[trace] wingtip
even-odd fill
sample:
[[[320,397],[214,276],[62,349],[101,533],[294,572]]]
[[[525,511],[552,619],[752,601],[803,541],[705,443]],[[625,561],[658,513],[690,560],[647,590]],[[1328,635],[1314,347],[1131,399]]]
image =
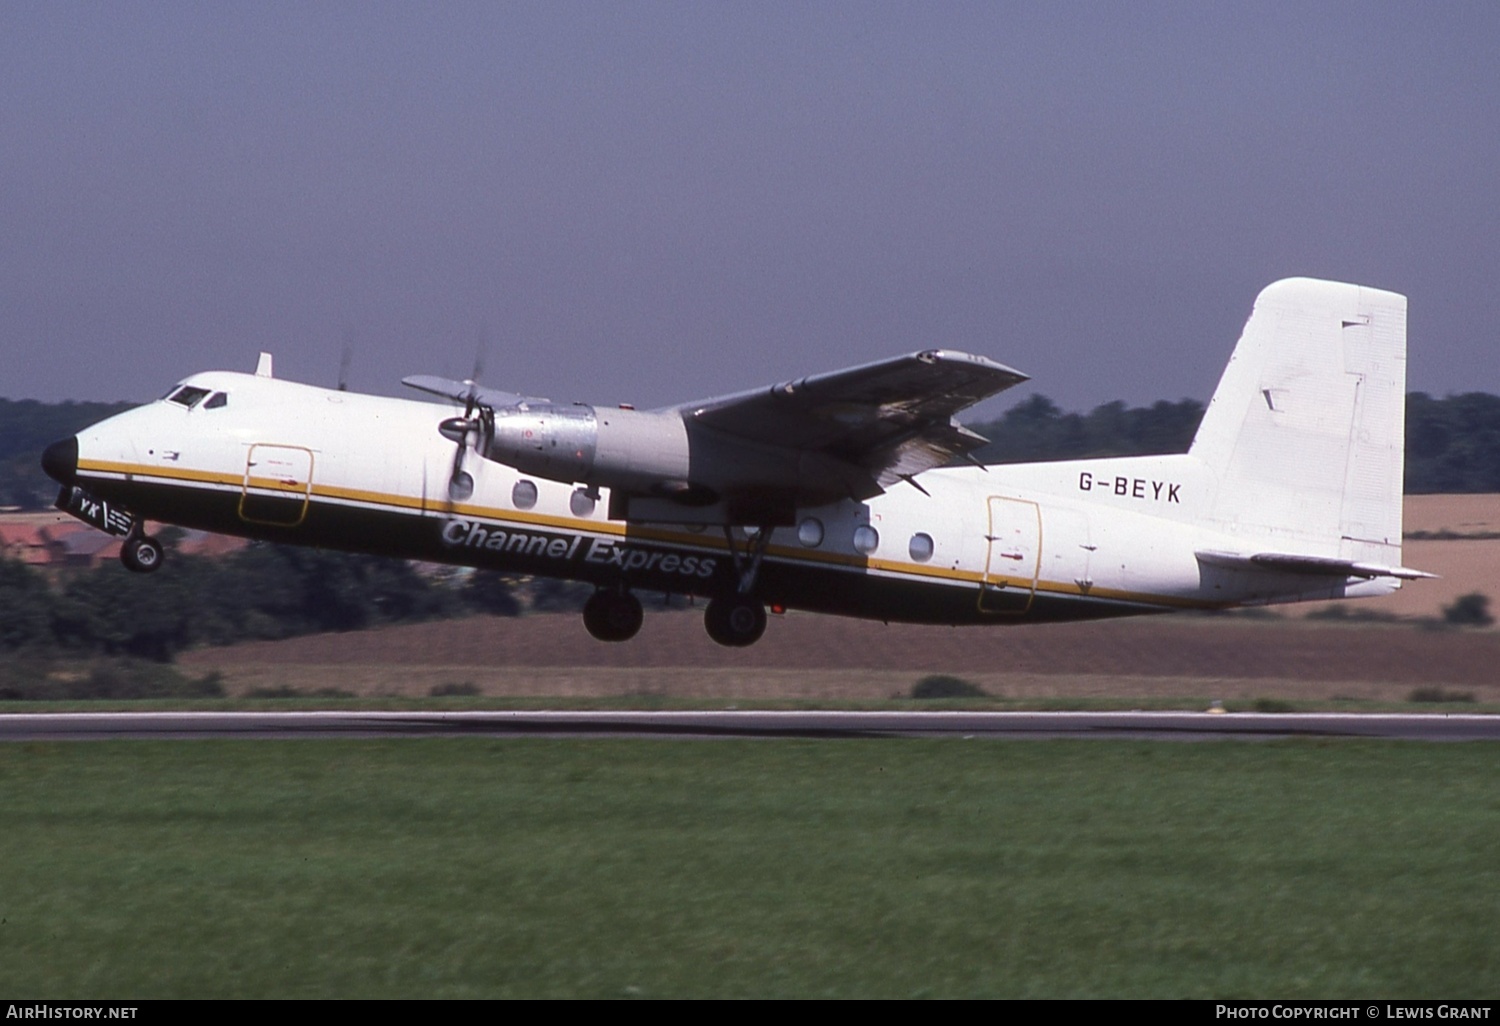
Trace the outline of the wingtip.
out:
[[[1003,376],[1007,381],[996,392],[1001,391],[1031,380],[1031,376],[987,357],[958,350],[944,349],[934,349],[912,354],[914,358],[929,364],[935,364],[941,362],[952,364],[967,364],[975,367],[990,375]]]

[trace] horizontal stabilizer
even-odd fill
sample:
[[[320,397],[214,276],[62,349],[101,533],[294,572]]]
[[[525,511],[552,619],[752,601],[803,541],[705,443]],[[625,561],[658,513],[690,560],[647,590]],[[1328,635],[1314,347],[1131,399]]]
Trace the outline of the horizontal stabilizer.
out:
[[[1226,569],[1270,571],[1334,577],[1356,577],[1370,579],[1386,577],[1408,580],[1435,578],[1439,575],[1405,567],[1384,565],[1336,558],[1284,553],[1261,553],[1249,554],[1212,550],[1200,550],[1194,554],[1204,564]]]

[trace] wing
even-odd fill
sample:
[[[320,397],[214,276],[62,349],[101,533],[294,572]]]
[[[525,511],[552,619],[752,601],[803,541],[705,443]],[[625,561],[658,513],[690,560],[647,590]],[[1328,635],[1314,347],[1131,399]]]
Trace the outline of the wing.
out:
[[[402,378],[403,384],[414,389],[447,398],[460,405],[471,401],[492,408],[510,406],[523,401],[527,398],[515,393],[482,388],[471,381],[462,382],[430,375],[412,375]]]
[[[794,457],[809,453],[863,469],[883,489],[985,444],[985,439],[952,421],[955,413],[1028,379],[1026,375],[985,358],[955,351],[932,350],[779,384],[775,386],[675,407],[691,430],[707,430],[734,440],[783,451]]]

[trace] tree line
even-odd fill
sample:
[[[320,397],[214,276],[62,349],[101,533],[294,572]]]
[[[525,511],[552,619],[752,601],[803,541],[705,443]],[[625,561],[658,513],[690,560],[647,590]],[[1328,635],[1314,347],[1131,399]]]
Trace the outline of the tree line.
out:
[[[40,460],[43,449],[53,442],[71,435],[93,423],[129,409],[136,404],[126,403],[76,402],[46,403],[33,400],[0,400],[0,507],[17,507],[23,509],[41,509],[51,506],[59,487],[41,471]]]
[[[1044,395],[1032,395],[993,421],[968,425],[991,441],[975,455],[984,462],[1003,463],[1185,452],[1205,409],[1198,400],[1160,401],[1146,407],[1130,407],[1118,401],[1101,405],[1086,413],[1065,412]],[[1411,494],[1500,492],[1500,396],[1471,392],[1439,398],[1415,391],[1407,396],[1406,443],[1406,491]],[[58,488],[39,469],[40,453],[47,444],[130,407],[127,403],[46,403],[0,399],[0,506],[42,510],[52,504]]]
[[[423,572],[404,561],[257,542],[230,555],[211,558],[174,553],[167,571],[146,577],[129,573],[119,563],[49,575],[14,560],[0,559],[0,654],[35,658],[121,656],[166,662],[187,648],[252,640],[269,640],[316,632],[343,631],[480,612],[515,616],[527,610],[578,609],[589,589],[566,582],[512,579],[493,572],[463,570]],[[170,528],[160,535],[165,543],[173,539]]]
[[[1128,407],[1120,401],[1102,405],[1085,414],[1064,412],[1045,396],[1034,395],[1013,407],[997,420],[968,426],[991,441],[975,454],[983,462],[1010,463],[1097,457],[1185,453],[1203,415],[1204,405],[1194,400],[1159,401],[1148,407]],[[1500,396],[1483,393],[1468,393],[1439,398],[1416,391],[1407,395],[1405,490],[1410,494],[1500,492]]]

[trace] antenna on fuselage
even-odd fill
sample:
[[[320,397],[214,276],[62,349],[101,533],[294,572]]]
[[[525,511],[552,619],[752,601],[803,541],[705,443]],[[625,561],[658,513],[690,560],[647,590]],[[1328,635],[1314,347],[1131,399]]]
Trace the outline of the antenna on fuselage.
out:
[[[259,377],[269,378],[273,378],[273,359],[272,354],[262,351],[259,355],[257,366],[254,374]]]
[[[348,374],[352,360],[353,342],[353,333],[350,331],[345,334],[344,344],[342,349],[337,387],[337,391],[344,392],[348,390]]]

